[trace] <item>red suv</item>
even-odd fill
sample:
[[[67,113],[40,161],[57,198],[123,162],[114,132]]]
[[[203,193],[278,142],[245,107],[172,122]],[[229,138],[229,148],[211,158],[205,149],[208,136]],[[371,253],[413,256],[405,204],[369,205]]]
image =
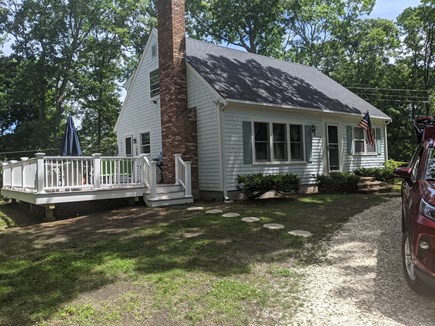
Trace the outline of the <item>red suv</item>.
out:
[[[394,174],[404,180],[401,190],[402,202],[402,229],[403,233],[402,248],[403,265],[406,279],[410,287],[415,291],[421,293],[427,291],[429,287],[435,288],[435,117],[430,117],[417,120],[415,126],[420,144],[417,148],[413,157],[410,163],[407,167],[402,167],[395,170]]]

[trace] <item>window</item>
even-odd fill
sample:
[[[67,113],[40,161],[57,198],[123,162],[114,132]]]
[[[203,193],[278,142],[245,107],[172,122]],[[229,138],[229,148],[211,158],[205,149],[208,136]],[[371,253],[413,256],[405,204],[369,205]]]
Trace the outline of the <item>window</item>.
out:
[[[269,123],[265,123],[255,122],[254,124],[255,158],[257,162],[261,162],[270,161],[270,153],[269,130]]]
[[[290,125],[290,146],[291,160],[303,161],[304,159],[303,137],[302,134],[302,126],[300,125]]]
[[[153,44],[151,47],[151,51],[152,57],[156,57],[157,53],[157,44]]]
[[[132,138],[130,137],[126,137],[125,140],[125,146],[126,156],[132,156]]]
[[[150,153],[150,133],[148,132],[144,133],[143,132],[140,136],[140,142],[141,140],[140,147],[140,151],[142,154],[146,154]]]
[[[151,71],[149,75],[150,77],[150,98],[153,98],[159,95],[160,89],[160,84],[159,69],[158,69]]]
[[[354,154],[361,154],[376,153],[376,149],[375,145],[370,145],[366,143],[367,135],[366,131],[363,129],[355,126],[354,131]],[[375,135],[375,130],[373,130],[373,135]]]
[[[287,137],[287,129],[286,124],[278,124],[274,123],[273,126],[273,148],[274,160],[277,161],[288,161]]]
[[[254,126],[253,130],[254,136],[253,138],[254,142],[254,156],[255,162],[275,162],[304,161],[304,146],[303,125],[297,125],[281,123],[259,122],[254,122]]]

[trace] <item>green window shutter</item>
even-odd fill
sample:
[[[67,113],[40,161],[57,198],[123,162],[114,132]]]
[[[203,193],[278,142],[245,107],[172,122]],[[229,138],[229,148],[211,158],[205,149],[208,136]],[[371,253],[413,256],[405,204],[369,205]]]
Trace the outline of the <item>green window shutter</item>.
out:
[[[376,146],[377,154],[380,155],[381,155],[382,149],[382,144],[381,129],[379,128],[375,128]]]
[[[346,127],[347,131],[347,153],[351,155],[352,154],[353,140],[352,130],[353,128],[352,126],[348,126]]]
[[[306,158],[306,162],[311,163],[312,163],[312,127],[308,125],[305,125],[305,140]]]
[[[252,139],[251,122],[249,121],[243,121],[243,148],[244,160],[244,164],[251,164],[253,163],[252,156],[252,142],[251,137]]]

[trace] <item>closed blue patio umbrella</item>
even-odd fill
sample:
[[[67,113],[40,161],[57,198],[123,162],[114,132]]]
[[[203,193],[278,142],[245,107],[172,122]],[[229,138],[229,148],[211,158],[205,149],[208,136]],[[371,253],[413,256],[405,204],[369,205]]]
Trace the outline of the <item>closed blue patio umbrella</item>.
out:
[[[80,156],[83,154],[82,153],[78,136],[77,132],[74,125],[73,118],[70,116],[68,116],[67,123],[62,141],[60,153],[63,156]]]

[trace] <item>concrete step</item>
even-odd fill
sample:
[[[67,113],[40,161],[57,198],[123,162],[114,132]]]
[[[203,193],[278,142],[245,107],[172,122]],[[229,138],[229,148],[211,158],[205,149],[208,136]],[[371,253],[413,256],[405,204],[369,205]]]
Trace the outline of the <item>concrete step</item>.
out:
[[[382,186],[384,183],[380,181],[369,181],[371,182],[358,183],[358,187],[365,188],[375,187]]]
[[[361,177],[360,180],[361,183],[365,182],[369,182],[376,181],[376,178],[374,177]]]

